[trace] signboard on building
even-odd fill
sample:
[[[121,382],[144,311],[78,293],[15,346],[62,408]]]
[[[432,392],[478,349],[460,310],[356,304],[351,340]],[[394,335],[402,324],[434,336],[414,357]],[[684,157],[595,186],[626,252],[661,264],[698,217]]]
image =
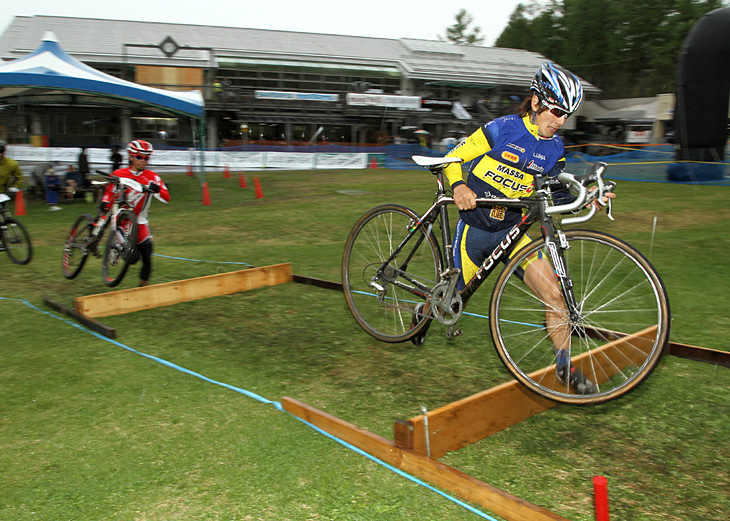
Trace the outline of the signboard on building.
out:
[[[451,110],[452,106],[453,106],[453,102],[449,100],[429,99],[424,98],[422,101],[422,108],[431,109],[438,109]]]
[[[417,96],[380,95],[374,94],[370,94],[348,93],[346,99],[347,104],[353,106],[366,106],[389,107],[415,110],[421,108],[421,97]]]
[[[339,101],[339,94],[313,93],[299,92],[277,91],[266,91],[256,90],[253,96],[257,99],[276,100],[316,101],[336,102]]]

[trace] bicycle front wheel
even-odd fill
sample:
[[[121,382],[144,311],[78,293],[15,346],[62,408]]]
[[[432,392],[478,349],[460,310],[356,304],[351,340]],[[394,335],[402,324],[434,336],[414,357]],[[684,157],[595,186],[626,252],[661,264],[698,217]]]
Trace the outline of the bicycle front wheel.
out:
[[[342,279],[345,298],[348,306],[358,324],[376,339],[387,342],[400,342],[408,340],[426,326],[427,320],[420,320],[413,327],[412,320],[416,304],[425,302],[427,293],[439,281],[442,263],[442,258],[436,238],[430,228],[421,228],[398,252],[391,262],[385,263],[393,253],[402,243],[419,219],[417,214],[402,205],[384,205],[372,209],[359,219],[350,233],[345,246],[342,264]]]
[[[24,226],[18,221],[11,217],[5,218],[5,223],[2,227],[3,242],[7,253],[11,260],[16,263],[22,265],[28,264],[32,256],[32,248],[29,235]]]
[[[76,220],[70,230],[66,238],[64,245],[62,259],[62,271],[65,278],[72,279],[78,276],[85,264],[89,253],[89,248],[94,241],[93,232],[94,218],[89,214],[82,214]]]
[[[653,267],[637,250],[621,240],[600,232],[575,230],[564,233],[570,247],[563,252],[567,274],[572,280],[577,309],[573,316],[540,299],[524,281],[523,270],[539,256],[550,260],[543,238],[530,243],[510,260],[496,281],[490,304],[490,325],[494,344],[502,361],[515,378],[534,392],[558,402],[574,404],[593,404],[607,401],[625,394],[633,389],[647,377],[658,363],[668,342],[670,325],[669,303],[663,283]],[[571,364],[593,383],[579,395],[566,379],[557,378],[555,361],[556,333],[561,327],[565,331],[562,347],[568,346]],[[550,284],[559,287],[554,279]]]
[[[110,287],[115,287],[121,282],[125,275],[130,264],[133,259],[137,243],[137,221],[136,216],[132,211],[124,210],[117,215],[115,228],[110,230],[102,261],[102,268],[103,280],[106,285]]]

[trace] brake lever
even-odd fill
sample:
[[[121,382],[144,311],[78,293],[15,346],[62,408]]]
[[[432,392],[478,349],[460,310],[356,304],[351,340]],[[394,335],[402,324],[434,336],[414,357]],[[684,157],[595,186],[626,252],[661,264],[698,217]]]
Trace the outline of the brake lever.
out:
[[[598,200],[603,206],[607,206],[607,217],[612,221],[616,220],[615,219],[612,214],[612,198],[607,198],[607,202],[604,203],[602,198]],[[607,193],[612,192],[616,185],[615,182],[610,181],[605,183],[605,192]]]
[[[607,206],[607,210],[606,214],[608,218],[612,221],[616,220],[615,219],[612,214],[612,203],[611,198],[608,198],[608,202],[606,204]]]

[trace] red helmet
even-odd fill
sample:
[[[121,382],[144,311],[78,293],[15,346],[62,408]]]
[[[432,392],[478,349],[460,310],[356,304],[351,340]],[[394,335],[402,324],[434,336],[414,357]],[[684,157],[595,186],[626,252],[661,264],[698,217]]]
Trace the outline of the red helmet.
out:
[[[140,155],[151,156],[153,149],[152,145],[148,142],[144,140],[134,140],[128,144],[127,148],[127,152],[131,155]]]

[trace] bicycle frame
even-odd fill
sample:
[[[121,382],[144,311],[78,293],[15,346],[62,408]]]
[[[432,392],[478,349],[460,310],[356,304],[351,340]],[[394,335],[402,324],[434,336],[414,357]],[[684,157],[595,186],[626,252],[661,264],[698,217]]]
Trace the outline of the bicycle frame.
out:
[[[502,206],[506,208],[526,210],[521,221],[508,232],[505,238],[485,260],[475,274],[466,284],[459,296],[464,306],[500,262],[508,258],[518,242],[522,239],[533,224],[539,221],[542,236],[546,243],[550,257],[571,317],[579,316],[571,281],[566,269],[562,253],[568,245],[561,232],[557,230],[551,214],[579,209],[586,198],[585,186],[580,185],[581,193],[573,204],[549,207],[550,194],[545,177],[537,176],[535,180],[535,196],[528,198],[476,198],[477,207]],[[443,164],[428,167],[437,179],[436,200],[393,251],[376,273],[371,283],[375,289],[382,290],[375,281],[380,278],[428,301],[434,289],[408,276],[407,269],[408,263],[418,249],[426,235],[420,235],[402,264],[396,268],[397,277],[386,277],[385,272],[417,233],[427,226],[426,234],[430,233],[437,220],[441,221],[442,254],[445,265],[441,273],[442,279],[449,282],[449,294],[453,294],[460,272],[455,266],[451,233],[447,206],[454,203],[454,198],[448,196],[444,187]],[[591,218],[596,211],[593,207],[589,214],[583,217],[563,220],[569,222],[580,222]],[[404,283],[399,279],[404,279],[413,286]]]

